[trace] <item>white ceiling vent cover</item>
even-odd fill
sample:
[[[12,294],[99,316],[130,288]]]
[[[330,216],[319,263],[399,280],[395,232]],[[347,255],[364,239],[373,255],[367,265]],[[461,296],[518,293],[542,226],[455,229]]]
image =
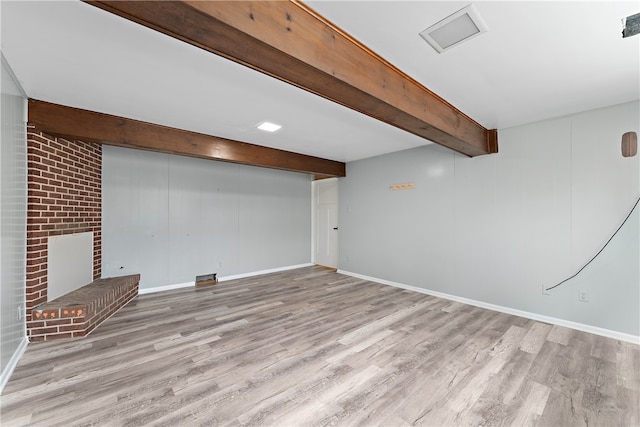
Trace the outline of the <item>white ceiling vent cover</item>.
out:
[[[488,27],[473,4],[471,4],[447,17],[419,33],[422,38],[427,41],[439,54],[461,43],[488,31]]]

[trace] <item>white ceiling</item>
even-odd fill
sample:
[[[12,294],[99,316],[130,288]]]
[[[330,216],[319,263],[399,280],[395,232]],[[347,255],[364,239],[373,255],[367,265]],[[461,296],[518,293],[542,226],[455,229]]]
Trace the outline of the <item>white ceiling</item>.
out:
[[[86,4],[75,1],[1,1],[1,49],[29,97],[52,102],[340,161],[350,161],[427,144],[427,141],[239,65]],[[470,3],[455,1],[310,1],[309,5],[360,41],[487,128],[503,128],[638,99],[640,95],[640,36],[622,39],[622,18],[640,12],[639,1],[537,2],[477,1],[476,5],[490,31],[439,55],[417,33]],[[254,127],[266,119],[284,126],[272,135],[258,130]]]

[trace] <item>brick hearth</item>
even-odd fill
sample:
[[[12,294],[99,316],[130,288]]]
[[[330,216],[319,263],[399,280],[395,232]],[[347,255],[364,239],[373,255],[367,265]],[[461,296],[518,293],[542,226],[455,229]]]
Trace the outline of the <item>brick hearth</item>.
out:
[[[31,341],[48,341],[53,339],[79,337],[85,337],[100,324],[137,296],[140,276],[135,275],[99,279],[87,285],[39,306],[32,310]]]

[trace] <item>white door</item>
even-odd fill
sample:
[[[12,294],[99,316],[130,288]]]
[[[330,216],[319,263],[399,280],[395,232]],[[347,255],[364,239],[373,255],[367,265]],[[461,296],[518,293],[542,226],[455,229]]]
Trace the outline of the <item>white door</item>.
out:
[[[332,268],[337,268],[338,264],[338,214],[337,179],[327,179],[314,182],[314,244],[314,263],[320,265]]]
[[[318,222],[317,220],[318,227],[316,245],[315,263],[326,267],[337,268],[338,229],[337,218],[337,204],[319,204],[317,212]]]

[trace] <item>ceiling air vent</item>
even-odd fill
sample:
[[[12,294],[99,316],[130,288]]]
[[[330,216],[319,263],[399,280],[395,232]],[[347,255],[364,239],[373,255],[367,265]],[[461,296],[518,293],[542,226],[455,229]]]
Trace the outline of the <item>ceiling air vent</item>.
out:
[[[461,43],[488,31],[488,28],[484,21],[473,4],[471,4],[438,22],[419,33],[422,38],[427,41],[439,54]]]

